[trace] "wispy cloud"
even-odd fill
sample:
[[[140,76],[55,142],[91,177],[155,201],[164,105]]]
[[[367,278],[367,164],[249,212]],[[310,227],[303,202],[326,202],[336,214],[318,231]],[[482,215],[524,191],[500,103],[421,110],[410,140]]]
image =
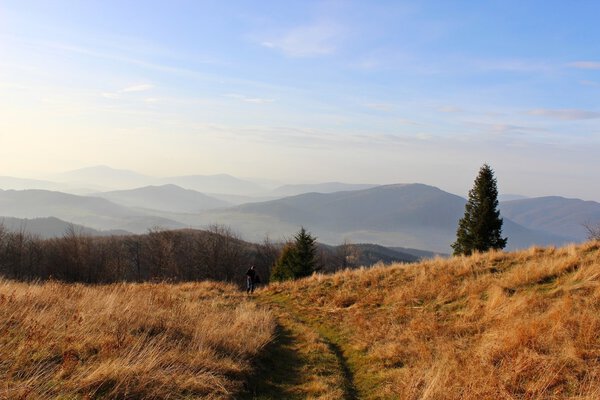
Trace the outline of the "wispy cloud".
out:
[[[124,93],[131,92],[138,92],[147,91],[153,88],[154,88],[154,86],[150,84],[138,84],[136,85],[132,85],[124,88],[119,91],[120,92]]]
[[[117,99],[122,98],[124,94],[141,92],[145,92],[150,90],[154,88],[154,85],[146,83],[142,84],[138,84],[130,85],[115,91],[111,92],[105,92],[101,93],[101,96],[108,99]]]
[[[467,126],[474,127],[477,133],[483,132],[496,135],[517,134],[522,134],[543,133],[548,131],[545,129],[536,127],[519,125],[510,123],[500,122],[476,122],[466,121],[465,123]]]
[[[234,94],[227,94],[223,96],[236,99],[247,103],[258,104],[266,104],[275,102],[275,99],[268,98],[250,97],[241,94],[237,94],[233,93]]]
[[[391,134],[380,132],[351,131],[342,133],[330,130],[295,126],[258,126],[254,125],[241,127],[237,126],[214,124],[197,124],[192,128],[205,134],[211,134],[221,139],[226,138],[237,142],[241,140],[300,148],[321,149],[357,148],[387,148],[391,146],[406,146],[423,143],[434,138],[430,134],[423,132],[408,134]]]
[[[570,63],[567,65],[574,68],[582,69],[585,69],[600,70],[600,61],[578,61]]]
[[[594,111],[575,109],[534,109],[528,111],[527,114],[534,116],[539,116],[562,120],[580,120],[593,119],[600,118],[600,112]]]
[[[230,76],[225,76],[221,73],[217,74],[208,72],[192,67],[187,68],[166,63],[158,63],[151,60],[153,59],[138,58],[134,58],[129,55],[124,55],[110,51],[96,50],[94,46],[87,47],[75,45],[67,43],[38,41],[40,42],[30,42],[33,45],[52,48],[94,58],[110,60],[166,74],[180,76],[198,81],[228,83],[232,84],[245,85],[262,88],[272,89],[274,88],[279,90],[284,89],[290,91],[299,89],[293,85],[277,85],[267,81],[253,80],[244,79]]]
[[[343,30],[340,26],[334,23],[317,23],[309,25],[300,26],[263,41],[260,44],[265,47],[279,50],[291,57],[311,57],[329,55],[336,51],[342,36]]]
[[[540,132],[541,130],[537,128],[533,128],[529,127],[510,124],[504,123],[489,124],[489,129],[491,132],[501,134],[512,133],[535,132]]]

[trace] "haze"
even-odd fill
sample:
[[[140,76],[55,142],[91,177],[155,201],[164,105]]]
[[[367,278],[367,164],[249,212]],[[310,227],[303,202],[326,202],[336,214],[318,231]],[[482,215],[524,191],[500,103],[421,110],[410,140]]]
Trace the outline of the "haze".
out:
[[[121,2],[18,1],[0,3],[0,175],[40,178],[71,169],[103,164],[156,176],[227,173],[236,176],[272,179],[286,183],[336,181],[355,183],[422,182],[465,196],[483,162],[493,165],[501,192],[535,196],[552,194],[600,201],[600,186],[595,184],[600,168],[600,74],[598,2],[520,1],[426,1],[420,2],[284,1]]]

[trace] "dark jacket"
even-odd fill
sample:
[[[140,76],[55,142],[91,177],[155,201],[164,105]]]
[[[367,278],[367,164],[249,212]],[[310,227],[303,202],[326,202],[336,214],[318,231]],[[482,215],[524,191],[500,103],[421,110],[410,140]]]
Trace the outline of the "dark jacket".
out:
[[[256,274],[256,272],[255,270],[250,268],[250,269],[247,270],[246,275],[248,277],[252,279],[252,282],[254,282]]]

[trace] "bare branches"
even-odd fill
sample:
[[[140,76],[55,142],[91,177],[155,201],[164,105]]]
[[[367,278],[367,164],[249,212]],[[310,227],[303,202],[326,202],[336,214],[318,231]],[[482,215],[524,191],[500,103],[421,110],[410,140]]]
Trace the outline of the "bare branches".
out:
[[[587,222],[582,224],[586,230],[587,232],[587,239],[590,240],[600,240],[600,222],[595,224],[590,222]]]

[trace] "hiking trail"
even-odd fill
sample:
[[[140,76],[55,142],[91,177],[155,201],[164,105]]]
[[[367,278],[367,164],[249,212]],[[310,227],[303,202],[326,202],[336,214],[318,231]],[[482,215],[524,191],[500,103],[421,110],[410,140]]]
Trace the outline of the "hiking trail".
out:
[[[340,345],[334,338],[321,332],[315,324],[304,319],[297,310],[293,310],[286,302],[260,292],[256,294],[256,302],[272,311],[277,320],[276,337],[263,351],[258,358],[255,374],[248,380],[242,399],[266,400],[271,399],[340,399],[355,400],[360,398],[354,380],[354,373],[348,362]]]

